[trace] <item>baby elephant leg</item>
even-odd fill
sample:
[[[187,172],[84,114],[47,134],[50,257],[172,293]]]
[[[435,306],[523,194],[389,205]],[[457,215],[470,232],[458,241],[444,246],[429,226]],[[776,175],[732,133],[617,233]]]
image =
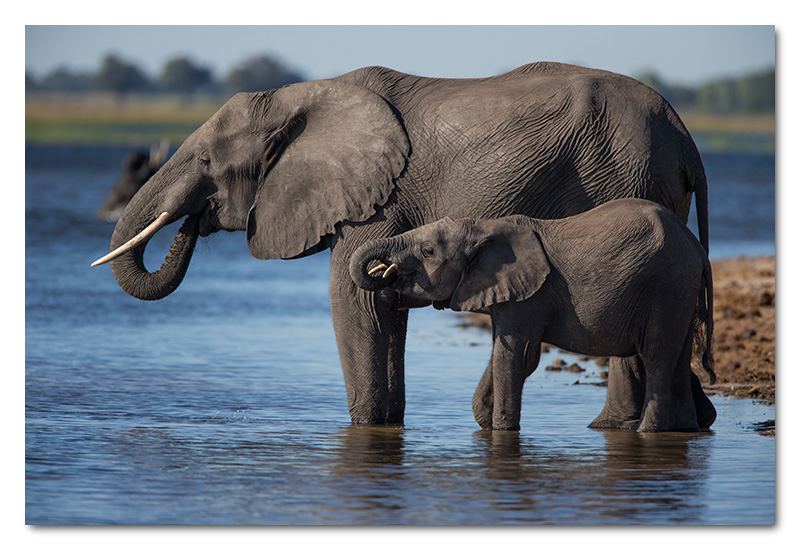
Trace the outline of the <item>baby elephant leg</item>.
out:
[[[520,430],[522,389],[526,378],[538,365],[541,347],[541,343],[538,339],[534,340],[524,339],[506,335],[505,337],[495,338],[491,362],[492,372],[492,394],[493,398],[492,409],[492,430]]]
[[[492,429],[493,405],[493,366],[491,358],[488,365],[474,393],[472,403],[472,407],[475,420],[483,429]]]
[[[649,357],[644,357],[646,376],[645,398],[642,419],[637,431],[644,432],[671,431],[700,431],[692,393],[691,363],[693,332],[690,326],[680,350],[675,354],[675,347],[663,346]]]

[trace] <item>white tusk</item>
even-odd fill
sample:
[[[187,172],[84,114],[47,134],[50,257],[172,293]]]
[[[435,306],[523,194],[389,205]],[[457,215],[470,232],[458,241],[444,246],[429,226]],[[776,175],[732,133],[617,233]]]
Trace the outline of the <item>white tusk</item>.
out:
[[[380,263],[379,265],[375,267],[368,271],[368,275],[373,276],[386,269],[387,269],[387,267],[384,263]]]
[[[165,225],[170,221],[171,214],[165,211],[152,223],[142,231],[127,242],[105,256],[97,260],[90,265],[93,267],[106,263],[120,256],[131,249],[146,241]]]
[[[387,278],[392,274],[398,270],[398,267],[396,263],[392,263],[384,272],[382,276],[383,278]]]

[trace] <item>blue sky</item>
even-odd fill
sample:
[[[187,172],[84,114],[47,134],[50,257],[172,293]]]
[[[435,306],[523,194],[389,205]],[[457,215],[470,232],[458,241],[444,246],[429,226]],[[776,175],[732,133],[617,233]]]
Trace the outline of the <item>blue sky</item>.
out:
[[[772,25],[746,26],[261,26],[94,26],[27,26],[25,30],[25,68],[38,78],[57,67],[91,71],[97,70],[105,54],[114,53],[156,76],[168,59],[184,55],[209,68],[221,79],[234,66],[250,56],[265,53],[274,55],[312,79],[334,76],[362,66],[382,65],[411,73],[429,76],[462,77],[488,76],[537,60],[559,61],[606,69],[632,76],[653,70],[669,83],[693,85],[715,78],[734,76],[775,66],[776,30]]]

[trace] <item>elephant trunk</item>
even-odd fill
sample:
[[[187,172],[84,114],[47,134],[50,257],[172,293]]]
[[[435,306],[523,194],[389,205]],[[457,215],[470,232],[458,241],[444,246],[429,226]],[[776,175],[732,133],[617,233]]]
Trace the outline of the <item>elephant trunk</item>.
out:
[[[397,264],[391,261],[393,248],[391,239],[381,239],[365,243],[356,250],[351,257],[349,268],[351,276],[355,284],[366,291],[379,291],[391,285],[396,279],[398,275]]]
[[[111,250],[116,250],[142,235],[141,242],[134,241],[132,247],[111,261],[111,267],[118,284],[130,295],[143,300],[156,300],[164,298],[175,290],[182,281],[190,262],[199,233],[199,215],[192,215],[187,218],[178,232],[162,266],[155,272],[148,272],[144,264],[143,257],[147,241],[151,235],[146,235],[147,228],[139,229],[145,224],[130,219],[125,215],[131,211],[127,209],[116,226],[111,242]],[[170,217],[162,215],[159,219]]]

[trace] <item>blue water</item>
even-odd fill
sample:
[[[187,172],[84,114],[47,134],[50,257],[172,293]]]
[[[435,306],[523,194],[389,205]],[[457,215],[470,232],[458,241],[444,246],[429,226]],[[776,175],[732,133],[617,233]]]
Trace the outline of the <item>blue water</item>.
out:
[[[774,407],[714,396],[719,417],[711,433],[646,435],[596,431],[585,427],[601,411],[606,390],[598,385],[602,368],[583,360],[584,373],[550,372],[543,368],[560,355],[556,351],[543,355],[542,366],[526,383],[520,434],[478,431],[470,410],[472,393],[490,355],[490,336],[481,330],[459,328],[457,314],[429,309],[412,311],[408,341],[406,422],[404,428],[351,427],[328,303],[328,253],[292,261],[257,261],[248,254],[243,233],[220,233],[200,242],[182,287],[161,302],[140,302],[118,288],[107,265],[90,269],[89,264],[106,251],[113,225],[94,220],[94,212],[116,175],[128,150],[114,147],[30,146],[26,148],[25,393],[26,524],[360,524],[772,524],[775,520],[775,439],[756,434],[752,424],[775,418]],[[711,185],[712,250],[734,254],[774,254],[774,156],[705,156]],[[171,236],[155,238],[146,258],[154,266],[165,256]]]

